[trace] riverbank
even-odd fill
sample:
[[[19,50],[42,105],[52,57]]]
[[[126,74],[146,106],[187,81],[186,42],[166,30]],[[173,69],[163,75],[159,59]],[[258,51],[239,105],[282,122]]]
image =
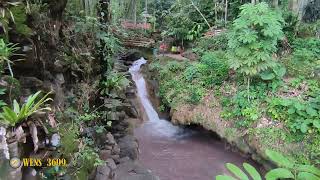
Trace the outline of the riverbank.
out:
[[[139,146],[139,161],[146,167],[150,168],[153,174],[157,175],[160,179],[167,180],[175,179],[176,180],[191,180],[196,179],[209,180],[222,173],[228,174],[223,164],[230,162],[240,165],[245,162],[250,162],[258,167],[250,158],[241,156],[241,155],[228,149],[222,141],[211,133],[200,128],[191,128],[188,126],[181,126],[173,125],[170,121],[160,118],[155,109],[157,106],[155,94],[152,93],[153,85],[146,77],[144,73],[147,67],[144,64],[148,62],[143,58],[138,59],[140,60],[135,61],[129,70],[136,85],[139,104],[135,109],[140,109],[140,115],[144,120],[140,125],[135,128],[134,135],[137,138]]]
[[[274,118],[270,104],[263,100],[261,96],[266,95],[263,99],[270,98],[275,98],[275,96],[287,97],[291,90],[285,92],[282,88],[278,89],[276,93],[272,93],[272,89],[268,89],[268,83],[256,83],[250,91],[251,96],[250,101],[256,108],[245,106],[248,100],[245,96],[240,102],[234,102],[241,94],[247,92],[239,81],[240,79],[231,72],[220,74],[216,80],[220,82],[213,86],[207,87],[203,84],[206,81],[200,78],[196,68],[200,66],[199,62],[182,62],[167,58],[160,58],[151,62],[149,66],[151,75],[155,80],[159,82],[157,92],[162,100],[159,111],[170,110],[171,120],[173,123],[183,125],[197,124],[208,130],[215,132],[222,138],[232,145],[241,150],[243,154],[249,155],[255,160],[263,164],[269,169],[271,165],[265,155],[265,150],[272,149],[286,154],[299,163],[313,164],[317,163],[318,151],[315,149],[316,145],[308,142],[318,142],[319,137],[316,133],[312,133],[304,135],[295,136],[294,133],[288,131],[284,123]],[[290,88],[289,80],[284,82]],[[194,69],[190,68],[191,65]]]

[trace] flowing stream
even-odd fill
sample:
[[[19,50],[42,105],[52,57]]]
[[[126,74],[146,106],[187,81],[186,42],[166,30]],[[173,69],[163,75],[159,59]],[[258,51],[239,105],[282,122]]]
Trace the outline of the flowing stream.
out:
[[[135,129],[135,135],[139,142],[139,147],[140,151],[139,160],[144,166],[152,170],[155,175],[159,176],[161,180],[214,180],[216,175],[227,173],[224,164],[230,162],[240,165],[244,162],[251,161],[243,157],[238,154],[225,149],[225,144],[210,133],[203,130],[195,130],[191,128],[187,128],[173,125],[170,121],[160,119],[149,98],[145,79],[140,71],[140,67],[148,62],[143,58],[141,58],[134,62],[129,71],[131,74],[137,88],[138,96],[147,119],[142,125]]]

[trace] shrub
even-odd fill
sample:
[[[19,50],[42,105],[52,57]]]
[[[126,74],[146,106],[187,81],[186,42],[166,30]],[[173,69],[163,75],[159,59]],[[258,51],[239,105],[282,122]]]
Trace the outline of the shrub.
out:
[[[203,80],[206,87],[210,87],[213,85],[220,85],[228,76],[229,68],[225,58],[225,54],[222,52],[208,52],[203,55],[200,61],[201,64],[203,64],[203,68],[199,70],[202,75],[202,80]]]
[[[233,23],[232,31],[228,34],[228,53],[229,63],[230,67],[238,71],[242,74],[249,76],[255,75],[262,71],[264,71],[275,66],[276,62],[272,55],[277,49],[277,41],[283,37],[282,26],[284,21],[281,16],[281,15],[276,12],[271,10],[265,2],[254,5],[255,4],[246,4],[240,7],[241,11],[238,19],[236,19]]]
[[[102,82],[103,88],[102,92],[101,93],[111,96],[116,94],[113,94],[114,91],[121,91],[123,90],[130,85],[130,82],[123,73],[116,72],[112,71],[114,72],[111,72],[107,75],[106,80]]]
[[[292,132],[299,132],[304,133],[317,131],[320,132],[320,98],[318,97],[316,98],[312,98],[308,100],[303,100],[296,98],[284,99],[286,98],[273,98],[269,100],[269,104],[268,111],[272,118],[283,121]]]
[[[227,33],[222,33],[222,34],[212,37],[203,37],[199,39],[196,43],[195,48],[193,48],[193,51],[199,55],[201,55],[202,56],[205,52],[210,51],[222,50],[226,50],[227,48],[228,41],[227,37]]]
[[[308,38],[304,39],[298,38],[293,42],[293,46],[294,50],[291,56],[286,59],[286,63],[290,74],[293,75],[297,74],[305,76],[311,77],[315,76],[315,71],[320,68],[320,40],[315,38]]]

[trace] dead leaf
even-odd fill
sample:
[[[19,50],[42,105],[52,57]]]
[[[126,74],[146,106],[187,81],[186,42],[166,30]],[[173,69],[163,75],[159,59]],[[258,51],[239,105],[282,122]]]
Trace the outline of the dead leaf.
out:
[[[36,125],[31,121],[28,121],[28,124],[32,138],[34,146],[34,151],[35,153],[38,149],[38,144],[39,140],[37,134],[38,133]]]
[[[18,142],[21,142],[26,143],[26,137],[23,129],[21,125],[17,128],[16,127],[15,134],[16,138]]]
[[[56,128],[57,126],[55,119],[55,117],[53,113],[49,113],[48,115],[49,123],[52,128]]]

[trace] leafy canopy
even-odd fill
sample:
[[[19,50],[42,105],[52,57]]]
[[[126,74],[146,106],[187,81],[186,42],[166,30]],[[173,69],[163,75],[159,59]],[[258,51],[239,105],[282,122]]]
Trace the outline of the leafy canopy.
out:
[[[263,2],[255,5],[253,4],[246,4],[240,7],[241,11],[239,18],[234,21],[232,29],[228,37],[228,47],[229,45],[228,55],[230,62],[230,67],[236,70],[245,75],[252,76],[275,66],[276,66],[275,59],[271,56],[277,49],[277,41],[283,37],[282,25],[284,21],[280,14],[270,9],[267,4]]]

